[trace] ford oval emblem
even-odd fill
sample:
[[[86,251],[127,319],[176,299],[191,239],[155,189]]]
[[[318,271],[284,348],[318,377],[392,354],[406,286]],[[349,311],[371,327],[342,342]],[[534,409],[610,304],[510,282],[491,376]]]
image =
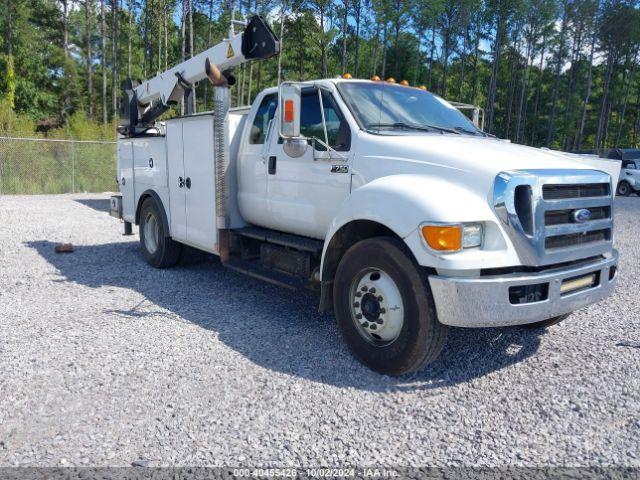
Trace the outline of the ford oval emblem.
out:
[[[586,209],[578,209],[573,212],[573,217],[576,223],[583,223],[590,220],[592,216],[592,214],[590,210]]]

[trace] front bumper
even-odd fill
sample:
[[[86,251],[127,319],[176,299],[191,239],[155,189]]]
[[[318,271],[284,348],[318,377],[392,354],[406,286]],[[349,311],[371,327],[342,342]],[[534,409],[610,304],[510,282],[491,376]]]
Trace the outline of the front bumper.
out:
[[[429,281],[434,298],[439,321],[447,325],[463,327],[484,327],[518,325],[541,321],[576,310],[604,299],[612,293],[616,280],[615,270],[611,271],[611,267],[617,267],[618,252],[614,249],[611,256],[587,263],[552,269],[537,273],[519,273],[469,278],[465,277],[447,277],[435,275],[429,276]],[[510,300],[509,289],[516,286],[548,284],[546,299],[529,303],[512,304]],[[560,293],[563,280],[589,275],[596,274],[597,281],[593,286],[572,292]]]

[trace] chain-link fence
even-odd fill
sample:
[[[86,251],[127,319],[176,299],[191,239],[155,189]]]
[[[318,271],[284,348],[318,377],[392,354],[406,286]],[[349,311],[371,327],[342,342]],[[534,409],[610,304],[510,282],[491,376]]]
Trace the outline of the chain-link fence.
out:
[[[116,142],[37,139],[30,138],[0,137],[0,194],[35,194],[58,193],[93,192],[113,191],[116,187],[115,181],[116,171]]]

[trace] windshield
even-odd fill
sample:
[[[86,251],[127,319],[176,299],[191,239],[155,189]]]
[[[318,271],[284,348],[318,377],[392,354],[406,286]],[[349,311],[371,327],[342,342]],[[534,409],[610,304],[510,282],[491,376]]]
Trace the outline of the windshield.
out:
[[[376,133],[395,131],[436,131],[460,134],[485,135],[469,120],[454,107],[439,97],[420,89],[382,82],[339,82],[338,88],[343,98],[363,128]]]

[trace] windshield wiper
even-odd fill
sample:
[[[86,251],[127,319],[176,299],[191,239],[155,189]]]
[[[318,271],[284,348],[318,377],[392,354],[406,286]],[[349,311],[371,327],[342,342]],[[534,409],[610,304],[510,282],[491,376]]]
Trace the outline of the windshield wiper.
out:
[[[455,127],[455,131],[462,132],[470,134],[475,135],[487,136],[487,134],[479,130],[472,130],[464,127],[458,126],[459,127]]]
[[[424,131],[429,131],[433,130],[429,127],[417,125],[410,124],[402,122],[396,122],[394,123],[371,123],[367,125],[367,128],[389,128],[406,129]]]
[[[445,127],[435,125],[425,124],[421,125],[404,123],[405,122],[397,122],[393,123],[376,123],[368,124],[366,128],[392,128],[413,130],[429,132],[430,131],[437,130],[449,133],[460,134],[458,131]]]

